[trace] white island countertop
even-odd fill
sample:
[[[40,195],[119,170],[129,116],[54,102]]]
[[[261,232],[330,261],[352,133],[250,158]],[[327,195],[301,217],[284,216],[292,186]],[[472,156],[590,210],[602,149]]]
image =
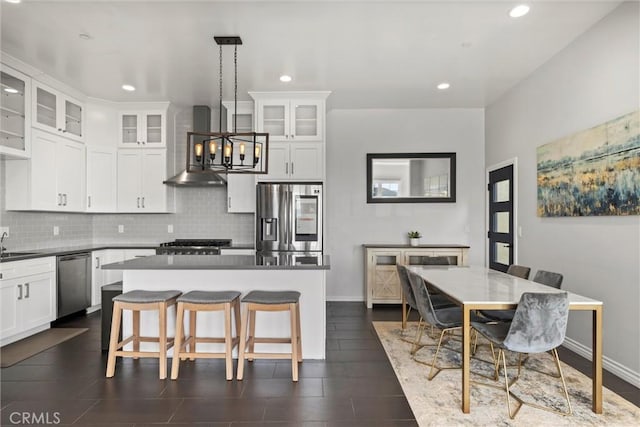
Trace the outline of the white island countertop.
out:
[[[104,265],[102,269],[129,270],[326,270],[330,269],[330,260],[328,255],[314,254],[281,254],[275,255],[258,254],[254,255],[160,255],[141,257],[125,261]]]

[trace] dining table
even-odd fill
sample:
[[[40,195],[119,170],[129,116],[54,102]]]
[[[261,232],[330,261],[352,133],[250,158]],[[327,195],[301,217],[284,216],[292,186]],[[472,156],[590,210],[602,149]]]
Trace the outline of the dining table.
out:
[[[471,313],[477,310],[496,310],[515,309],[523,293],[528,292],[548,293],[565,291],[532,281],[512,276],[502,272],[479,266],[408,266],[410,270],[424,279],[426,283],[445,295],[462,308],[463,317],[462,386],[462,413],[470,413],[470,382],[471,336]],[[592,411],[597,414],[602,414],[602,321],[603,303],[599,301],[568,291],[569,310],[592,311]]]

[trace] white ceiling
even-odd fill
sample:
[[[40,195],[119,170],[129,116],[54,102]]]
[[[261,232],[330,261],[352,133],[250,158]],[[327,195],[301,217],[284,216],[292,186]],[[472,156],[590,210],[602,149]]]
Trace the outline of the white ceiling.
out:
[[[245,92],[253,90],[331,90],[330,107],[337,108],[482,107],[490,104],[616,7],[620,1],[530,1],[531,13],[520,19],[509,18],[507,12],[518,1],[340,1],[256,1],[167,1],[153,2],[131,1],[24,1],[20,4],[1,3],[1,47],[3,51],[33,66],[90,96],[116,101],[149,101],[168,100],[180,105],[217,104],[218,94],[218,47],[212,39],[213,35],[240,35],[244,43],[238,50],[240,99],[249,99]],[[225,72],[224,99],[233,98],[232,69],[233,47],[225,47],[224,52]],[[451,89],[439,92],[434,86],[444,80],[451,82]],[[120,88],[123,83],[133,84],[138,90],[130,94]],[[279,76],[285,73],[293,77],[291,84],[280,83]],[[81,32],[93,37],[86,41],[79,38]]]

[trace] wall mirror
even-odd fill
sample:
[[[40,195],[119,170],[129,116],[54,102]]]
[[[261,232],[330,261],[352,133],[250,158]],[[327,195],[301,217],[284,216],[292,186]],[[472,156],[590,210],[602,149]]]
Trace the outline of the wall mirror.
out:
[[[376,154],[368,153],[367,158],[367,203],[423,203],[456,202],[456,153],[384,153]]]

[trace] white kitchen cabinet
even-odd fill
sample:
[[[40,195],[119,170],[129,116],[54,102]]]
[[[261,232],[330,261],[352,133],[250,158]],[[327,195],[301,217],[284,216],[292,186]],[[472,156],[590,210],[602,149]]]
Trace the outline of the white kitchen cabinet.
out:
[[[230,213],[251,213],[255,212],[256,202],[256,186],[255,175],[251,174],[227,174],[227,199],[228,205],[226,210]]]
[[[166,110],[153,110],[151,111],[128,111],[119,113],[120,131],[119,148],[161,148],[166,146]]]
[[[232,213],[255,213],[256,184],[256,175],[250,174],[232,174],[227,174],[227,212]],[[222,101],[227,112],[226,119],[226,131],[229,132],[235,131],[239,133],[246,132],[252,132],[254,129],[254,103],[251,101],[238,101],[237,108],[233,101]]]
[[[31,210],[79,212],[84,210],[85,194],[85,149],[84,145],[50,133],[34,129],[32,133],[32,154],[30,159],[24,160],[6,160],[6,166],[7,172],[6,176],[7,182],[6,205],[7,210]]]
[[[46,329],[50,327],[50,322],[55,320],[57,304],[55,264],[55,257],[48,257],[29,260],[9,262],[0,264],[0,321],[0,345],[5,345]]]
[[[118,151],[117,203],[119,212],[154,213],[167,212],[167,187],[163,182],[166,178],[167,165],[166,160],[166,149],[122,149]]]
[[[32,126],[36,128],[79,141],[83,141],[84,112],[84,108],[81,102],[70,97],[63,93],[37,81],[32,80]]]
[[[102,265],[107,264],[107,250],[92,251],[92,268],[91,281],[92,285],[91,300],[91,306],[94,307],[101,304],[101,288],[106,284],[105,279],[105,273],[109,270],[101,270]]]
[[[0,84],[2,88],[0,95],[0,157],[21,158],[26,158],[30,157],[31,141],[31,80],[28,76],[2,64],[0,74]]]
[[[268,174],[259,176],[259,181],[280,180],[324,180],[324,143],[287,143],[277,142],[269,144],[269,155]]]
[[[117,150],[114,148],[98,146],[87,146],[86,151],[86,179],[87,185],[86,212],[115,212],[117,209]]]
[[[259,99],[256,104],[257,108],[257,131],[270,133],[270,141],[322,141],[324,137],[324,97],[320,98],[289,98]]]

